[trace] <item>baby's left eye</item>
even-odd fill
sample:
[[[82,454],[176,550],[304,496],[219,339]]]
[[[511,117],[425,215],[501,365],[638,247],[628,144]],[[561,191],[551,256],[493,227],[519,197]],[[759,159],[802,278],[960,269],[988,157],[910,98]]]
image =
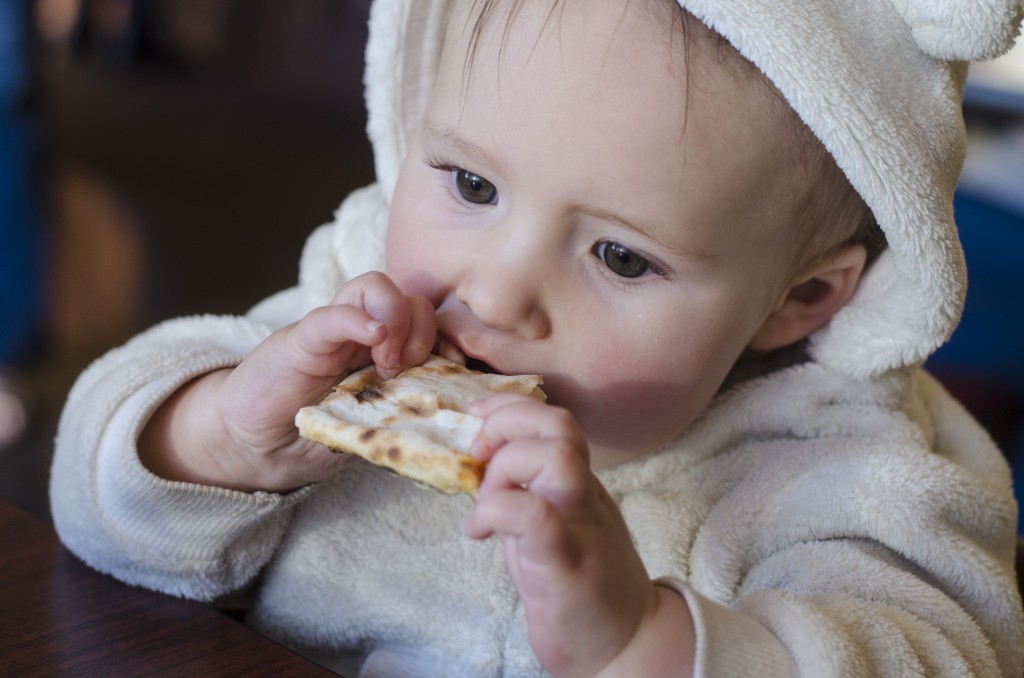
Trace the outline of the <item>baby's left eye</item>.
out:
[[[461,197],[468,202],[480,205],[494,204],[497,200],[497,189],[489,180],[462,168],[451,170],[455,187]]]
[[[651,262],[642,256],[630,250],[621,244],[609,241],[604,241],[597,244],[594,249],[595,255],[602,259],[611,271],[620,277],[631,278],[637,278],[652,270]]]

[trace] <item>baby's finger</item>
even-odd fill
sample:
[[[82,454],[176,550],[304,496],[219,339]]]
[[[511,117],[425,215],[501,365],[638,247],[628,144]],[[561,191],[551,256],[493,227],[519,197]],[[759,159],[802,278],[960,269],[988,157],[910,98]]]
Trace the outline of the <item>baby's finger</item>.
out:
[[[380,272],[369,272],[354,279],[344,286],[335,297],[334,303],[354,306],[362,309],[386,326],[386,338],[372,347],[371,356],[382,378],[395,377],[403,368],[422,363],[429,354],[434,342],[436,333],[436,323],[433,306],[425,297],[405,295],[399,287],[386,275]]]
[[[412,320],[407,298],[390,278],[382,273],[373,271],[359,276],[345,285],[335,298],[335,303],[350,305],[360,308],[386,326],[386,339],[375,345],[372,354],[373,359],[384,377],[394,377],[400,369],[403,347],[409,334]]]
[[[520,394],[508,393],[491,396],[485,399],[476,401],[470,404],[468,411],[472,415],[483,418],[489,417],[492,413],[505,406],[519,402],[528,397]],[[536,399],[528,398],[539,403]]]
[[[417,295],[411,295],[406,297],[409,313],[409,331],[404,343],[400,349],[400,369],[422,364],[432,352],[437,333],[435,309],[429,300],[425,297]]]
[[[375,346],[385,339],[387,331],[384,325],[361,309],[350,306],[328,306],[314,309],[297,323],[294,334],[296,348],[310,357],[318,357],[334,353],[342,343],[351,342],[366,346]]]
[[[562,439],[527,439],[508,442],[491,458],[477,497],[484,497],[494,492],[521,488],[542,497],[556,505],[566,515],[571,514],[586,495],[587,485],[590,474],[585,455],[572,440]]]
[[[483,460],[489,460],[497,450],[509,441],[530,438],[553,439],[564,439],[581,451],[587,462],[587,446],[583,434],[571,413],[563,408],[547,405],[531,397],[505,394],[474,403],[469,411],[476,416],[482,416],[485,421],[471,448],[472,455]]]
[[[520,491],[506,491],[493,494],[478,501],[464,525],[464,533],[472,539],[484,539],[494,535],[515,538],[520,556],[536,564],[560,560],[572,560],[580,558],[574,543],[570,536],[565,519],[553,505],[538,496]]]
[[[388,333],[386,339],[372,349],[371,355],[381,378],[393,378],[406,368],[420,364],[427,358],[433,346],[436,330],[433,307],[425,297],[402,297],[399,310],[392,314],[393,321],[388,326]]]
[[[386,307],[400,301],[404,296],[401,291],[391,278],[379,271],[370,271],[351,279],[340,288],[331,301],[331,305],[350,305],[363,308],[372,315],[377,316],[377,311],[387,311]]]

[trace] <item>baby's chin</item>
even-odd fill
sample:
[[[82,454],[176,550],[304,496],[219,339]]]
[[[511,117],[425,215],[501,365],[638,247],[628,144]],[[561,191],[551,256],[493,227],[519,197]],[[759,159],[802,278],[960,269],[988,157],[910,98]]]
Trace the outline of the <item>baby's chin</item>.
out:
[[[671,384],[649,384],[622,382],[601,387],[579,384],[558,375],[545,375],[544,389],[548,396],[548,403],[564,407],[573,413],[591,448],[591,466],[596,469],[617,465],[646,457],[664,448],[681,435],[698,419],[706,404],[702,399],[694,398],[683,389]]]

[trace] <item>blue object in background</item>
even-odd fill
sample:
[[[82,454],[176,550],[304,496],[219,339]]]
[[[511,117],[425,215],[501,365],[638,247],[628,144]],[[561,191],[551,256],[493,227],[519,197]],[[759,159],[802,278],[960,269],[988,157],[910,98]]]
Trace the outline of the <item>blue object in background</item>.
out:
[[[40,233],[35,130],[23,106],[29,84],[29,59],[27,40],[29,2],[25,0],[0,0],[0,366],[15,363],[24,357],[37,333],[40,324],[42,300],[42,278],[40,274]]]
[[[1021,506],[1020,527],[1024,534],[1024,211],[1018,208],[1019,195],[1007,196],[1005,200],[991,193],[992,183],[983,191],[974,190],[968,185],[962,184],[955,197],[954,207],[968,267],[968,293],[961,323],[951,340],[930,359],[929,364],[941,376],[942,370],[951,370],[972,382],[974,388],[1004,403],[1010,420],[1000,423],[1011,429],[1001,431],[1000,442],[1013,470],[1018,502]]]
[[[997,377],[1024,398],[1024,215],[960,188],[956,195],[954,205],[968,267],[968,294],[962,320],[952,341],[936,353],[936,359],[946,363],[960,365]]]

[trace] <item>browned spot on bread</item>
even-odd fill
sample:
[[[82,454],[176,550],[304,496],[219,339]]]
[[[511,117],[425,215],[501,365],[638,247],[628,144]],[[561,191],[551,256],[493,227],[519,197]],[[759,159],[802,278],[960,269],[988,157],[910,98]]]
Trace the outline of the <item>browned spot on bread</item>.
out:
[[[395,462],[401,458],[401,450],[397,447],[392,447],[387,450],[387,457]]]
[[[363,442],[367,442],[373,439],[377,433],[377,429],[369,429],[360,434],[359,439]]]
[[[458,459],[459,473],[459,477],[465,482],[473,487],[474,493],[482,481],[486,471],[486,463],[482,462],[471,457],[466,456]]]
[[[371,385],[354,394],[356,400],[361,403],[370,402],[381,399],[385,396],[376,385]]]

